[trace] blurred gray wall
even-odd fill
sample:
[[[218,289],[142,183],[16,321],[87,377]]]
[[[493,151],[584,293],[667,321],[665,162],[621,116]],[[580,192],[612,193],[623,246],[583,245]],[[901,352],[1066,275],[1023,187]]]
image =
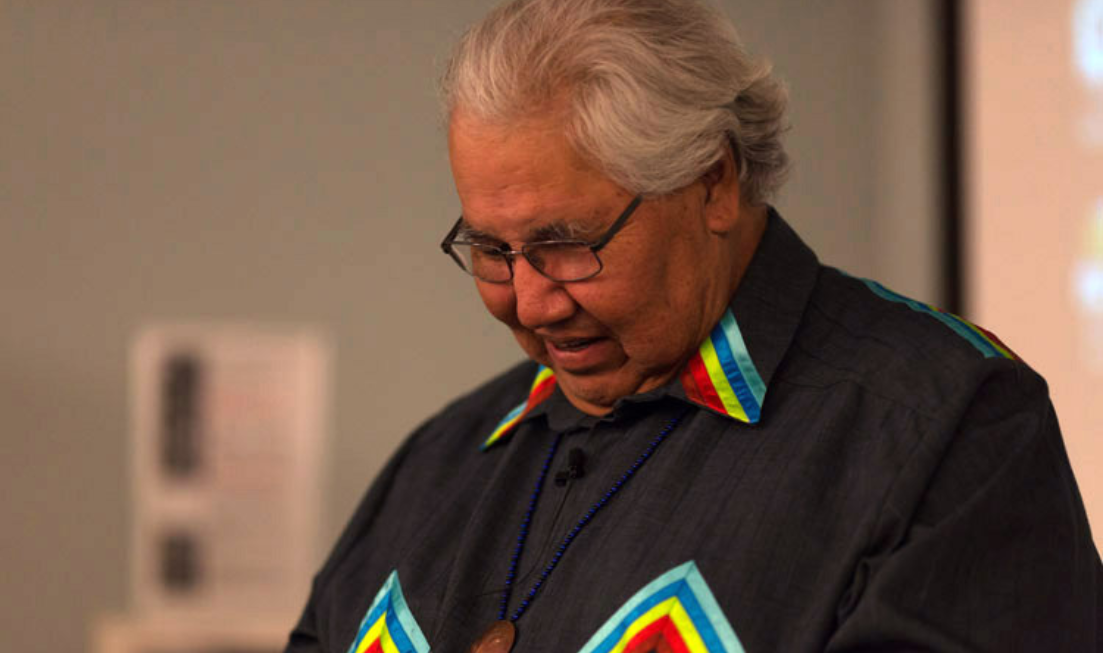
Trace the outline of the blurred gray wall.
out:
[[[521,356],[506,331],[485,315],[470,283],[435,247],[458,211],[436,115],[434,81],[451,41],[493,3],[488,0],[292,1],[0,0],[0,527],[0,651],[86,650],[90,623],[97,614],[125,609],[127,598],[128,461],[127,350],[137,326],[151,320],[208,319],[319,325],[333,337],[336,356],[323,540],[331,541],[378,468],[404,435],[443,403]],[[752,50],[769,57],[792,88],[792,129],[788,141],[796,167],[778,206],[824,259],[859,275],[876,277],[902,292],[937,301],[939,198],[935,3],[927,1],[808,0],[728,0],[725,4]]]

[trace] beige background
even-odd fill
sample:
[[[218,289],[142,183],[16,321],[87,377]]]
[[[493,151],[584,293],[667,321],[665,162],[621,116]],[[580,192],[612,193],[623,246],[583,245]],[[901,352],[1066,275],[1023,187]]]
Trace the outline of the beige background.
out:
[[[1001,338],[1046,377],[1098,545],[1103,539],[1103,433],[1103,366],[1094,351],[1103,346],[1103,319],[1082,309],[1074,291],[1076,263],[1089,257],[1088,222],[1103,208],[1103,142],[1092,143],[1081,128],[1088,120],[1103,121],[1103,88],[1090,89],[1078,73],[1071,34],[1074,0],[1041,4],[1030,0],[976,0],[970,4],[969,24],[974,26],[970,52],[969,132],[967,169],[973,190],[970,196],[971,229],[967,232],[968,274],[975,318],[983,324],[997,325]]]
[[[152,320],[205,319],[319,325],[337,345],[323,539],[330,542],[383,461],[407,432],[447,400],[520,357],[508,334],[485,316],[469,282],[435,247],[457,212],[432,85],[450,42],[492,3],[486,0],[211,1],[117,0],[0,0],[0,544],[0,651],[87,650],[87,631],[96,615],[127,607],[127,349],[138,326]],[[793,89],[792,130],[788,141],[797,166],[778,206],[826,260],[915,296],[937,300],[938,150],[933,1],[749,1],[725,3],[753,49],[770,57]]]

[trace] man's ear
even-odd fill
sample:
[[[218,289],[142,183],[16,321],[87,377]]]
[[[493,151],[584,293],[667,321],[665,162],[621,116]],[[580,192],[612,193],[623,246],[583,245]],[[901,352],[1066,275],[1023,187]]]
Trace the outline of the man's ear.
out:
[[[727,233],[734,229],[739,220],[741,206],[738,168],[734,158],[732,146],[724,147],[724,154],[702,175],[701,180],[705,187],[705,217],[708,228],[715,233]]]

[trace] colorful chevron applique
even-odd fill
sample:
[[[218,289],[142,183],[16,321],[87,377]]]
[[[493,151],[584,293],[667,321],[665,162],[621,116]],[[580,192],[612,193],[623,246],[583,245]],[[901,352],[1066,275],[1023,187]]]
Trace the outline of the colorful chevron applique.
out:
[[[651,653],[655,651],[681,653],[743,653],[744,649],[694,562],[690,561],[665,573],[647,585],[629,600],[587,643],[578,653]]]
[[[930,315],[944,324],[967,341],[987,358],[1001,357],[1016,360],[1021,359],[1005,345],[992,333],[957,316],[930,305],[916,301],[894,292],[874,281],[862,279],[863,283],[873,292],[884,299],[903,304],[918,312]]]
[[[396,569],[390,575],[376,597],[359,627],[357,635],[347,653],[428,653],[430,649],[428,643],[408,607],[403,596]]]
[[[746,423],[758,423],[766,391],[766,387],[752,361],[732,312],[728,309],[697,352],[690,360],[682,373],[682,382],[688,399]]]
[[[531,386],[527,399],[508,413],[481,446],[482,450],[488,449],[508,434],[523,418],[532,409],[551,395],[555,387],[556,379],[553,371],[548,367],[541,365]]]

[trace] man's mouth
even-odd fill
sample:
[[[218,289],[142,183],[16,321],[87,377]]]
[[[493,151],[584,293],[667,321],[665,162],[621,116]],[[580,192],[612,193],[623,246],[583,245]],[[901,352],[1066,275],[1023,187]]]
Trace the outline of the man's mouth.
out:
[[[598,340],[600,338],[576,338],[578,339],[561,340],[548,342],[552,347],[563,352],[574,352],[582,350]]]
[[[568,372],[574,374],[586,374],[605,367],[618,356],[614,340],[607,336],[599,335],[592,337],[569,337],[563,336],[545,339],[544,343],[550,363],[558,372]]]

